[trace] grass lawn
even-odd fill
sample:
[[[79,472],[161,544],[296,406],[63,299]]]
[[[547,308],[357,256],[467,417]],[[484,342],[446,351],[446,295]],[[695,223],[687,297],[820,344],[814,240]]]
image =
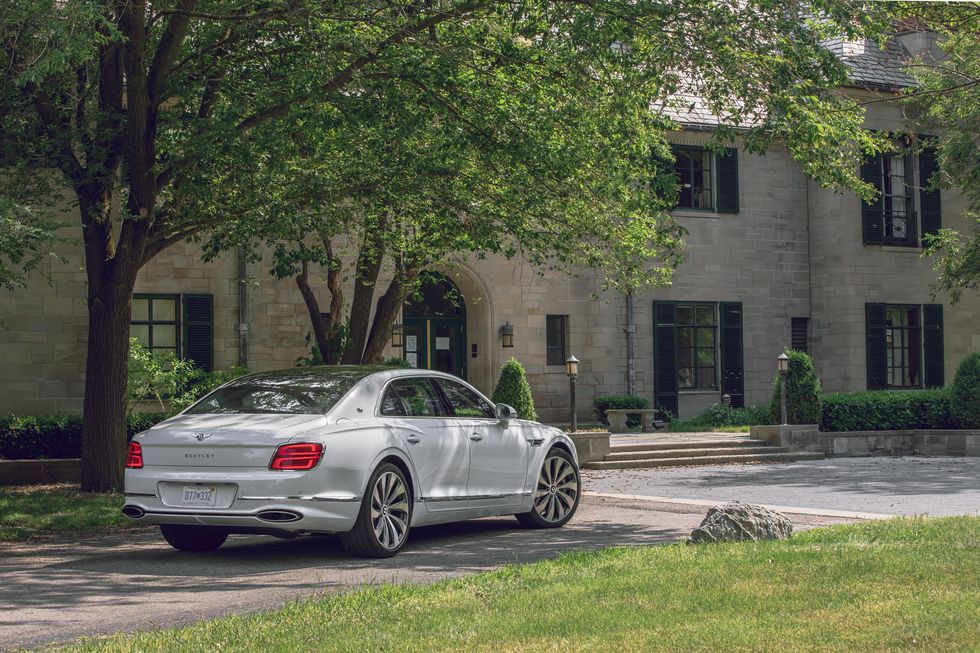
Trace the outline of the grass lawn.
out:
[[[131,523],[121,512],[122,498],[121,494],[97,494],[81,492],[77,486],[67,484],[12,487],[0,487],[0,541],[24,540],[56,534],[76,534],[95,533],[122,527],[132,527]]]
[[[568,554],[558,559],[425,586],[389,585],[295,602],[271,613],[223,618],[183,628],[83,641],[64,650],[72,651],[435,651],[859,651],[978,651],[980,640],[980,518],[957,517],[931,520],[908,518],[810,531],[783,542],[696,546],[679,545]]]

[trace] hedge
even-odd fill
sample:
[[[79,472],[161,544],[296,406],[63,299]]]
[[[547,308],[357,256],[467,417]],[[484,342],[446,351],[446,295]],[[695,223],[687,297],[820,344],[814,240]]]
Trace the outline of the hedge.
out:
[[[593,410],[599,422],[608,426],[608,420],[606,414],[607,409],[646,409],[650,408],[650,402],[645,398],[633,395],[615,395],[609,396],[596,397],[593,402]],[[627,426],[633,427],[641,425],[641,418],[635,415],[627,416]]]
[[[950,417],[950,391],[945,389],[910,391],[867,391],[847,393],[833,393],[824,395],[820,425],[820,431],[863,431],[955,428]]]
[[[9,416],[0,418],[0,459],[78,458],[81,454],[82,428],[82,416]],[[127,421],[127,438],[131,438],[136,434],[167,418],[169,414],[157,413],[139,413],[129,415]]]

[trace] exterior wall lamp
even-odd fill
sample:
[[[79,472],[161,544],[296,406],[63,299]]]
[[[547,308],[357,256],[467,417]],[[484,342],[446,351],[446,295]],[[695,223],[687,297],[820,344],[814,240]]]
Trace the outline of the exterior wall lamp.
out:
[[[510,324],[508,320],[505,324],[500,326],[498,332],[502,341],[502,347],[506,348],[510,348],[514,347],[514,327]]]
[[[392,347],[399,349],[403,347],[404,343],[404,329],[402,323],[396,323],[392,329],[392,336],[391,343]]]
[[[787,377],[789,369],[789,364],[790,360],[784,351],[777,358],[777,369],[780,379],[780,392],[781,422],[783,426],[787,425],[787,410],[786,393]]]
[[[565,361],[566,369],[566,373],[569,379],[570,418],[571,432],[576,434],[577,430],[576,397],[576,380],[578,373],[578,360],[574,355],[570,355]]]

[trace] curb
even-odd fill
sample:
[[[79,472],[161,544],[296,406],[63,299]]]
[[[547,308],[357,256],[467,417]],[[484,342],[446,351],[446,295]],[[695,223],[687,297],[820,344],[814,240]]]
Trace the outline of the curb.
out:
[[[898,516],[891,514],[821,509],[773,505],[767,504],[756,504],[775,511],[791,514],[871,520],[889,519]],[[582,492],[583,496],[588,497],[606,498],[661,503],[713,507],[727,502],[715,500],[680,499],[655,496],[619,494],[596,492]]]

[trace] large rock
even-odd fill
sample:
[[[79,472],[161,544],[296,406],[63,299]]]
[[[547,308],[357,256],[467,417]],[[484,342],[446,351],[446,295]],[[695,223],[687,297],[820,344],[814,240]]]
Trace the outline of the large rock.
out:
[[[699,527],[692,532],[690,539],[691,543],[781,539],[787,539],[792,533],[792,523],[780,513],[761,506],[735,501],[711,508]]]

